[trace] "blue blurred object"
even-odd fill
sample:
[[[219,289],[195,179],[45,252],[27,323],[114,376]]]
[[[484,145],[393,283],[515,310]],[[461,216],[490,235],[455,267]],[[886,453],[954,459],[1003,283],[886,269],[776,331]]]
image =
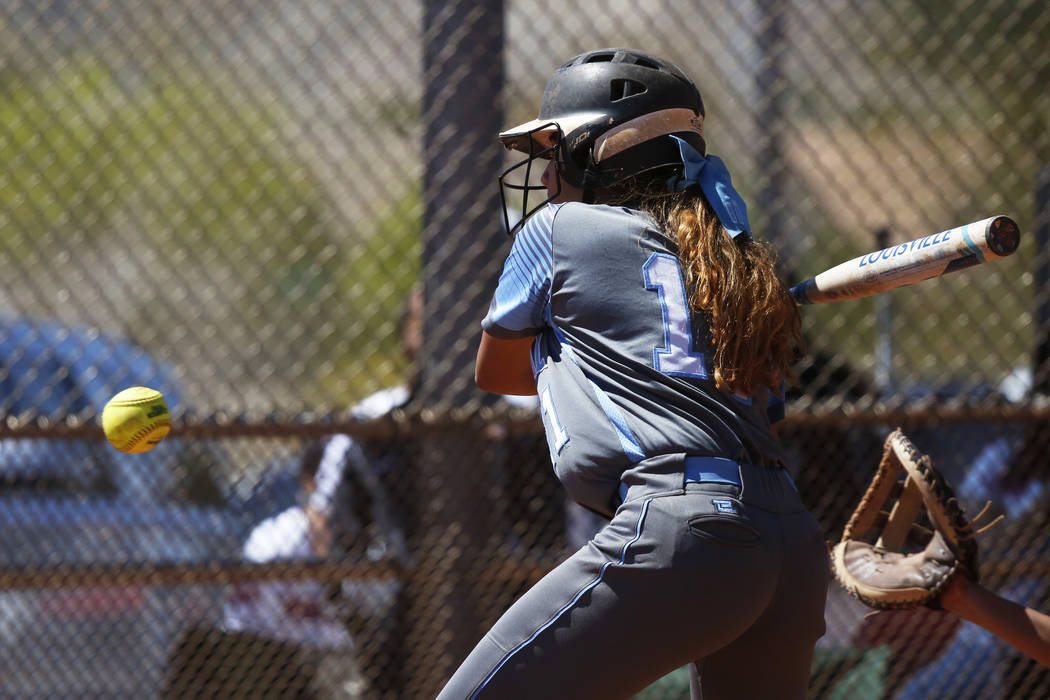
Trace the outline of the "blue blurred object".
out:
[[[0,451],[0,568],[35,571],[51,566],[127,565],[140,566],[220,562],[234,560],[255,517],[242,503],[219,497],[206,503],[188,502],[183,493],[190,474],[229,468],[221,448],[211,441],[168,439],[146,454],[125,454],[114,449],[103,439],[1,438]],[[167,658],[181,630],[195,624],[215,624],[219,620],[226,591],[221,585],[135,586],[115,583],[85,587],[0,589],[0,697],[155,697],[163,686]],[[93,328],[37,320],[0,318],[0,412],[3,418],[34,424],[40,417],[52,423],[95,421],[109,397],[128,386],[150,386],[164,393],[173,411],[182,407],[183,393],[173,369],[127,340],[105,336]]]
[[[149,386],[162,392],[173,411],[182,405],[182,393],[173,368],[149,356],[143,349],[128,341],[103,335],[96,328],[21,318],[1,318],[0,323],[0,418],[32,423],[39,418],[62,425],[70,416],[80,422],[93,421],[111,396],[130,386]],[[103,442],[66,440],[0,439],[0,480],[10,483],[14,480],[62,481],[83,486],[110,481],[110,487],[131,498],[153,500],[172,487],[170,473],[156,465],[157,457],[178,452],[178,445],[162,443],[159,453],[150,457],[120,453]]]
[[[181,404],[181,393],[173,368],[149,356],[141,347],[123,339],[103,335],[94,327],[61,324],[53,321],[22,318],[0,318],[0,411],[5,416],[27,417],[40,416],[54,422],[62,421],[69,414],[85,420],[100,412],[106,401],[119,391],[130,386],[150,386],[164,393],[171,407]]]

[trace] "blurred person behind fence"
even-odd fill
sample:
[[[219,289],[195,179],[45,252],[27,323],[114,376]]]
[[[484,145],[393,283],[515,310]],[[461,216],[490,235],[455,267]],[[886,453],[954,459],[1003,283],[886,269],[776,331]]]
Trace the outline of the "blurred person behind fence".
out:
[[[344,623],[344,611],[330,584],[305,578],[268,580],[264,578],[237,582],[225,609],[219,629],[191,629],[180,642],[174,655],[166,696],[174,698],[190,697],[331,698],[361,698],[367,685],[355,661],[355,643]],[[323,452],[315,447],[304,452],[299,468],[297,503],[261,521],[252,529],[242,549],[245,560],[256,563],[314,561],[330,556],[334,537],[332,525],[339,475],[328,474],[322,479]]]
[[[221,630],[191,630],[179,645],[172,663],[169,697],[227,697],[241,692],[249,697],[296,698],[376,698],[401,686],[397,636],[401,631],[401,582],[384,578],[330,582],[309,579],[238,582],[224,612]],[[412,457],[401,445],[376,445],[344,433],[310,443],[300,458],[296,503],[254,526],[243,547],[244,559],[257,563],[328,558],[351,561],[408,563],[405,523],[413,518],[411,500],[400,489],[390,496],[405,463]],[[422,293],[417,289],[408,294],[398,323],[399,341],[409,367],[404,382],[373,393],[350,409],[357,420],[377,419],[409,404],[418,386],[419,371],[417,359],[421,343]]]

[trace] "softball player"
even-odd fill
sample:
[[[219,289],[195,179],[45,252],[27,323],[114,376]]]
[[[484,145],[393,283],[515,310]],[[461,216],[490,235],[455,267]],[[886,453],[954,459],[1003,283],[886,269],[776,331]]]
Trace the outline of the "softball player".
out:
[[[692,664],[693,698],[804,698],[814,644],[824,631],[823,609],[830,567],[818,525],[802,504],[786,470],[772,424],[784,415],[780,389],[802,340],[797,306],[776,278],[770,250],[752,239],[745,209],[721,160],[705,153],[702,98],[693,82],[674,65],[635,50],[607,49],[577,55],[554,73],[544,94],[539,118],[499,135],[504,144],[528,156],[499,178],[505,191],[514,170],[547,161],[541,182],[548,199],[530,210],[528,181],[519,186],[527,216],[519,227],[483,327],[475,374],[479,387],[498,394],[538,394],[555,473],[576,502],[611,519],[592,540],[520,598],[482,639],[441,692],[439,698],[628,698],[678,666]]]

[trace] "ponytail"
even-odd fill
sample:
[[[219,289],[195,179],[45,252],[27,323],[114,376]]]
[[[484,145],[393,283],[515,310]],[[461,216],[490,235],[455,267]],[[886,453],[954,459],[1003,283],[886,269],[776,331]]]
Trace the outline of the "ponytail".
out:
[[[782,382],[795,380],[791,367],[803,349],[801,317],[796,304],[776,273],[775,254],[771,248],[743,234],[731,239],[696,187],[684,191],[646,199],[642,207],[664,225],[666,233],[677,243],[679,260],[683,269],[691,307],[707,319],[715,383],[721,389],[748,396],[764,385],[776,391]]]

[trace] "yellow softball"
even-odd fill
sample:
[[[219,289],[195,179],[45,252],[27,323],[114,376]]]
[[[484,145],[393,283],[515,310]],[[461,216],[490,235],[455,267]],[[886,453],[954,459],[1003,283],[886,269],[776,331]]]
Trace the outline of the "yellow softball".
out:
[[[153,449],[169,433],[171,425],[170,414],[165,399],[159,391],[146,387],[136,386],[121,391],[108,401],[102,412],[102,426],[109,443],[119,451],[131,453],[141,453]]]

